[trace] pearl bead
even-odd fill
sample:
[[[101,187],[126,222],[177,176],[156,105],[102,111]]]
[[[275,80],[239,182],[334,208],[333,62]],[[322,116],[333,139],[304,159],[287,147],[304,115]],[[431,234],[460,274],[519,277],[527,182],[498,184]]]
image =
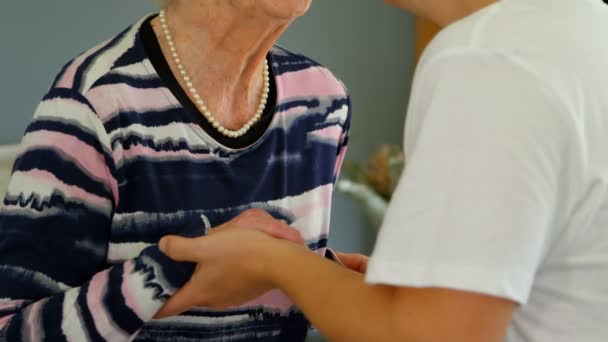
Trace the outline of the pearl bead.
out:
[[[213,127],[217,129],[220,125],[219,124],[217,121],[213,121],[212,126],[213,124]]]

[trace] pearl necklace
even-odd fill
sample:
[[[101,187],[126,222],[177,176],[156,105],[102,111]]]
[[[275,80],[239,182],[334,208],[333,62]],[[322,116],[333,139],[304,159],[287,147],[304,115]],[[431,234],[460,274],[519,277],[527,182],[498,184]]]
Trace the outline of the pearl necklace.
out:
[[[199,109],[208,122],[219,132],[225,136],[232,138],[237,138],[242,136],[248,132],[260,119],[266,107],[270,89],[269,68],[268,61],[266,61],[263,72],[264,82],[264,86],[259,105],[257,110],[253,117],[238,130],[233,130],[223,127],[209,110],[195,88],[187,72],[180,59],[172,36],[169,30],[165,10],[161,10],[159,14],[161,28],[173,59],[188,89],[195,101]]]

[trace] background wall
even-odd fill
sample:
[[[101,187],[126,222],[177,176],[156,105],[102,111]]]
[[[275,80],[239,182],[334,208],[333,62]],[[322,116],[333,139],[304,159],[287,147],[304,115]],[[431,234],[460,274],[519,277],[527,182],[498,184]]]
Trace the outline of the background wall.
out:
[[[354,114],[349,160],[358,161],[365,159],[380,143],[401,143],[402,131],[413,58],[412,19],[406,14],[385,6],[380,0],[314,0],[309,14],[295,23],[280,41],[285,47],[302,52],[332,69],[349,87],[353,98]],[[38,102],[63,64],[79,53],[112,36],[144,15],[156,9],[147,0],[4,0],[0,17],[0,40],[2,44],[0,51],[0,145],[18,142]],[[373,244],[374,234],[356,204],[338,194],[335,199],[331,244],[335,249],[370,253]]]

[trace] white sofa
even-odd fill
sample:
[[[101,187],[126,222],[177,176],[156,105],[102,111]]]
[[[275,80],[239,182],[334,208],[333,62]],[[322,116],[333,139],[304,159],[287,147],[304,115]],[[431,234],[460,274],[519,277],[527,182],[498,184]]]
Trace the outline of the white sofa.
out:
[[[7,187],[14,161],[18,152],[18,145],[9,145],[5,146],[0,146],[0,198],[3,198]]]

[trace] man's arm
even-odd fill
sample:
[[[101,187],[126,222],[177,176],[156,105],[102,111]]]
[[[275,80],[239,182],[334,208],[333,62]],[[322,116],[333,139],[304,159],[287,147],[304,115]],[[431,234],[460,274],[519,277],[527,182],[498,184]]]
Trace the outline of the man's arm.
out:
[[[281,242],[276,244],[276,250],[267,253],[268,260],[272,260],[272,266],[267,272],[275,285],[286,293],[298,305],[317,328],[332,341],[424,341],[479,342],[502,341],[516,304],[510,301],[488,296],[466,292],[434,288],[417,289],[413,288],[368,285],[364,282],[363,275],[346,269],[299,248],[295,248],[290,244]]]
[[[191,261],[200,263],[202,272],[196,272],[188,284],[167,302],[158,317],[174,315],[195,306],[222,308],[237,304],[250,296],[272,288],[280,288],[298,305],[317,328],[332,341],[360,341],[453,342],[500,341],[504,339],[505,332],[516,304],[507,300],[464,292],[439,289],[419,289],[385,286],[373,286],[365,283],[362,274],[350,270],[317,255],[295,243],[275,239],[262,232],[252,229],[235,227],[201,238],[191,239],[176,237],[168,237],[161,240],[160,248],[175,261]],[[257,226],[249,221],[248,227]]]

